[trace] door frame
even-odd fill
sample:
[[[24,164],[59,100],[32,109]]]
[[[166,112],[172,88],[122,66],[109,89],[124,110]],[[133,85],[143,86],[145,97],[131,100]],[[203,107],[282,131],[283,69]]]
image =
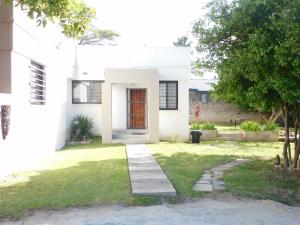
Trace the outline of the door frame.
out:
[[[126,117],[127,129],[138,129],[143,130],[148,128],[148,109],[147,92],[147,88],[126,88]],[[145,120],[144,128],[133,128],[131,127],[130,118],[131,111],[130,102],[130,90],[144,90],[145,92],[145,101],[144,105],[145,111],[144,115],[145,119],[144,122]]]

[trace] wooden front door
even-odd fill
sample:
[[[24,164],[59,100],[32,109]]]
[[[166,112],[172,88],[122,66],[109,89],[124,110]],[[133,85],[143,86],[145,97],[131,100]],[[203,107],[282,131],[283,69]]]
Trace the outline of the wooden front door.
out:
[[[146,89],[128,89],[128,128],[133,129],[145,129],[146,127],[146,122],[147,118],[146,113]]]

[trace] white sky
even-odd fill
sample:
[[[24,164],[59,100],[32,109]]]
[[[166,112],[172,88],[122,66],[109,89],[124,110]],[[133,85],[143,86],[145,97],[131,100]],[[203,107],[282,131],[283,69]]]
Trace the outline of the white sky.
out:
[[[173,42],[177,40],[178,37],[189,34],[191,30],[193,22],[204,15],[203,8],[209,0],[85,0],[89,6],[96,7],[97,13],[97,19],[96,26],[100,28],[110,29],[120,34],[121,36],[118,41],[117,44],[121,46],[125,45],[148,46],[172,46]]]

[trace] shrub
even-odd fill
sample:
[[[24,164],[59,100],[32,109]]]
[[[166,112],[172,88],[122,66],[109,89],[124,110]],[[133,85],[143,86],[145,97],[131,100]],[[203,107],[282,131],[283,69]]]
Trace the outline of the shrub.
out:
[[[244,121],[240,126],[240,128],[246,131],[259,131],[261,130],[261,126],[258,122],[252,121]]]
[[[76,141],[82,141],[90,139],[93,137],[92,132],[93,125],[93,121],[86,116],[82,115],[78,115],[74,117],[71,123],[71,140]]]
[[[262,126],[262,130],[267,131],[276,131],[278,128],[279,127],[278,124],[274,123],[268,123],[270,124],[266,124]]]
[[[199,130],[200,128],[200,123],[199,122],[195,122],[191,124],[191,130]]]
[[[215,130],[216,128],[214,123],[212,122],[206,122],[202,125],[202,129],[205,130]]]

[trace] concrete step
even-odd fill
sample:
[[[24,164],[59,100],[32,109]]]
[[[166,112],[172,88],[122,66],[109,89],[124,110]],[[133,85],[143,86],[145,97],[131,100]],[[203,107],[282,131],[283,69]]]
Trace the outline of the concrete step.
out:
[[[149,143],[151,142],[147,139],[113,139],[112,142],[112,144],[142,144]]]
[[[144,140],[149,139],[149,135],[144,135],[140,134],[142,135],[128,134],[113,134],[112,137],[112,139],[146,139]]]
[[[136,135],[146,135],[148,134],[148,130],[146,129],[116,129],[118,130],[114,130],[112,131],[113,135],[129,134]]]

